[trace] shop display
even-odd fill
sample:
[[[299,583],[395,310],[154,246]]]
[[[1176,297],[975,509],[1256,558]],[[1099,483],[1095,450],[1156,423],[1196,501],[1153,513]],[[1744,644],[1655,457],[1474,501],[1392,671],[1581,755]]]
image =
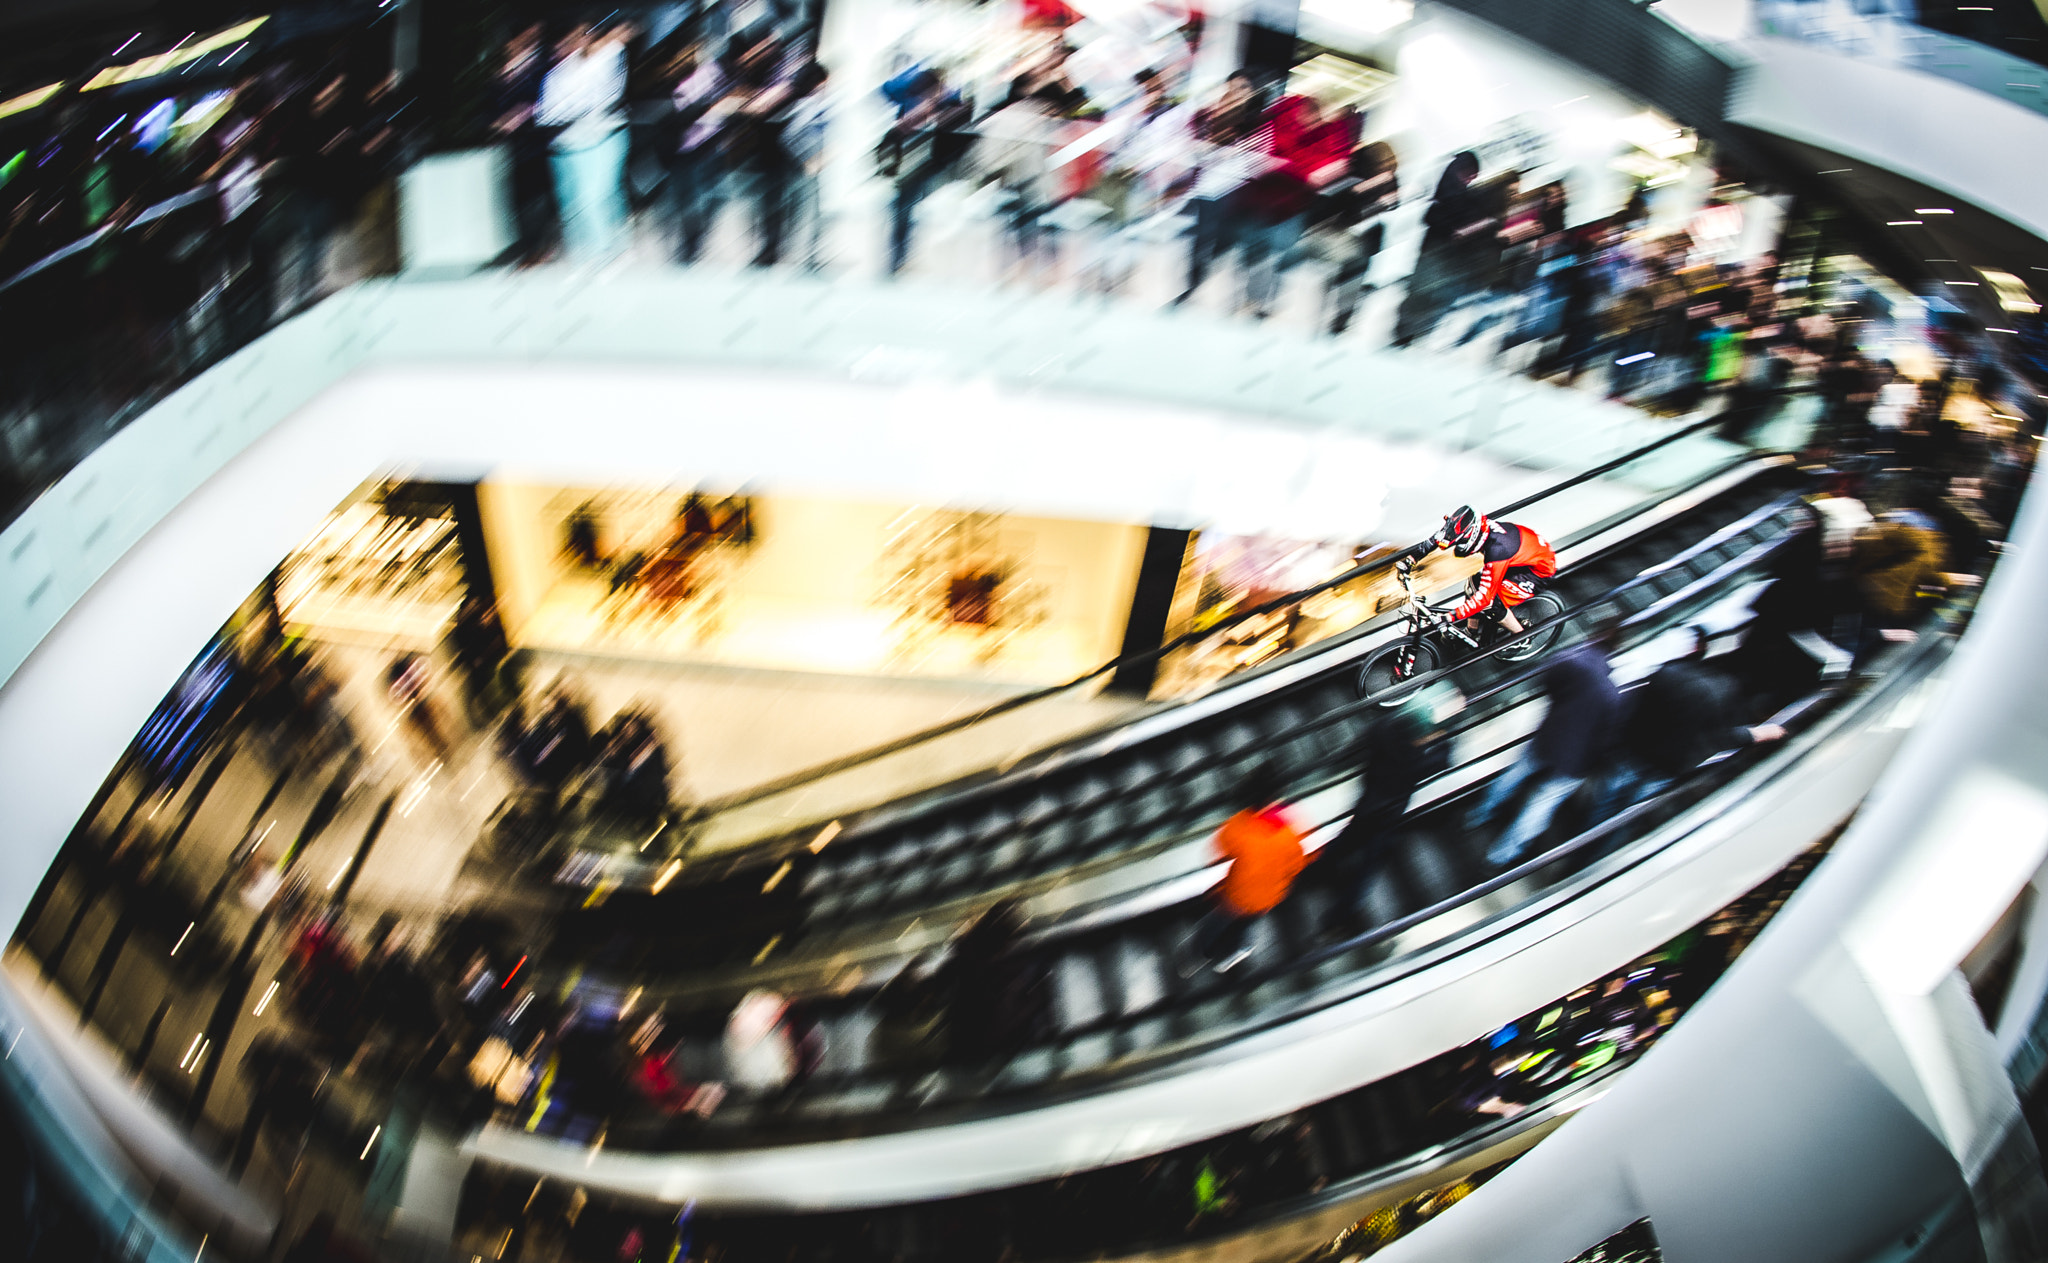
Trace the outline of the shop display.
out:
[[[1148,533],[1144,526],[1003,515],[866,501],[732,492],[542,487],[494,481],[478,492],[506,630],[516,647],[618,655],[643,660],[818,672],[1041,684],[1071,679],[1118,654]]]
[[[312,633],[373,641],[384,645],[424,651],[438,643],[461,603],[464,581],[459,537],[452,509],[397,496],[398,485],[386,485],[378,494],[338,510],[307,543],[290,555],[278,570],[276,589],[278,608],[286,623]]]
[[[1171,636],[1209,629],[1238,613],[1337,575],[1355,564],[1351,547],[1263,537],[1206,534],[1198,536],[1182,582],[1181,623],[1168,631]],[[1369,608],[1350,609],[1358,598],[1335,591],[1310,603],[1298,603],[1242,622],[1168,657],[1154,692],[1167,696],[1188,692],[1271,659],[1324,636],[1325,619],[1348,625],[1370,615]]]
[[[693,491],[678,498],[673,492],[635,493],[621,492],[581,500],[572,507],[552,506],[562,514],[561,557],[582,581],[603,586],[597,605],[608,628],[655,631],[683,626],[695,641],[710,641],[723,631],[726,593],[733,573],[756,543],[754,501],[744,494],[716,497]]]
[[[906,515],[889,541],[882,559],[883,583],[876,603],[893,611],[898,658],[913,662],[929,659],[948,636],[967,636],[976,662],[991,663],[1015,636],[1046,621],[1044,587],[1020,578],[1021,560],[1000,541],[998,517],[986,513],[941,512],[923,516]]]

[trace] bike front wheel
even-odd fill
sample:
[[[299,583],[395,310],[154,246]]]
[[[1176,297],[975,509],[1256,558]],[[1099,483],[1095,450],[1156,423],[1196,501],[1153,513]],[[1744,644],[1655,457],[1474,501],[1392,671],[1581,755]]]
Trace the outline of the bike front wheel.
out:
[[[1550,594],[1537,594],[1514,609],[1516,618],[1525,627],[1541,627],[1538,631],[1521,639],[1498,654],[1502,662],[1523,662],[1535,659],[1548,651],[1556,644],[1562,633],[1562,625],[1557,621],[1563,613],[1563,604]]]
[[[1426,640],[1408,639],[1384,649],[1370,658],[1360,670],[1357,685],[1361,698],[1376,698],[1382,705],[1393,706],[1408,700],[1416,689],[1411,682],[1434,672],[1442,663],[1435,646]]]

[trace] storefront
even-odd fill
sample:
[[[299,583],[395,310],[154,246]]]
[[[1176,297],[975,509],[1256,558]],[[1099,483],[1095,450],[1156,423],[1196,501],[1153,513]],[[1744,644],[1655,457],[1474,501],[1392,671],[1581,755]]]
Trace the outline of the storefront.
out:
[[[274,587],[278,612],[287,629],[313,638],[418,652],[430,651],[445,635],[466,596],[474,594],[487,601],[492,598],[488,565],[476,543],[474,488],[463,484],[388,481],[371,485],[335,513],[279,566]]]
[[[386,651],[429,652],[447,636],[465,599],[496,603],[509,648],[635,662],[1034,687],[1057,684],[1342,574],[1371,551],[1358,543],[1003,514],[845,498],[758,493],[744,488],[591,488],[493,479],[474,484],[377,483],[334,513],[277,571],[273,592],[282,624],[291,634]],[[1365,622],[1400,598],[1383,575],[1232,624],[1111,687],[1153,697],[1184,695]],[[1446,557],[1424,565],[1433,586],[1455,582]]]
[[[754,494],[737,489],[691,490],[563,488],[492,480],[479,489],[504,626],[514,647],[658,661],[848,674],[1043,684],[1069,679],[1118,655],[1147,533],[1144,526],[1015,516],[854,500]]]

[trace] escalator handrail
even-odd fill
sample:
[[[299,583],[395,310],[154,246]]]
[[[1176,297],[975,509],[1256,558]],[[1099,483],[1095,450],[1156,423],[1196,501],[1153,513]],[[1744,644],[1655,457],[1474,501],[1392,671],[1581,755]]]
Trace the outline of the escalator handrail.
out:
[[[1329,579],[1229,615],[1208,627],[1190,631],[1157,647],[1117,657],[1063,683],[1019,694],[959,718],[699,804],[696,819],[700,821],[981,723],[996,716],[1072,690],[1120,668],[1150,662],[1251,619],[1275,613],[1297,603],[1384,570],[1400,559],[1426,556],[1431,549],[1426,541],[1379,555]],[[1720,422],[1716,416],[1689,423],[1643,446],[1599,464],[1493,511],[1496,516],[1519,510],[1622,467]]]

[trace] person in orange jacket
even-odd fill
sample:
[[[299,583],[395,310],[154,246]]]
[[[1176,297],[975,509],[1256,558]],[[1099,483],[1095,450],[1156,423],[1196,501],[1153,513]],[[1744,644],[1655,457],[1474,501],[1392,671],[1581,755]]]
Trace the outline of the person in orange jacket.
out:
[[[1303,847],[1302,835],[1280,803],[1279,777],[1269,765],[1260,764],[1249,774],[1243,788],[1244,807],[1223,823],[1215,837],[1216,857],[1230,865],[1211,892],[1212,906],[1196,924],[1191,943],[1201,960],[1211,962],[1218,973],[1229,972],[1252,954],[1245,939],[1256,921],[1284,901],[1296,877],[1311,859]],[[1186,971],[1191,975],[1200,961]]]

